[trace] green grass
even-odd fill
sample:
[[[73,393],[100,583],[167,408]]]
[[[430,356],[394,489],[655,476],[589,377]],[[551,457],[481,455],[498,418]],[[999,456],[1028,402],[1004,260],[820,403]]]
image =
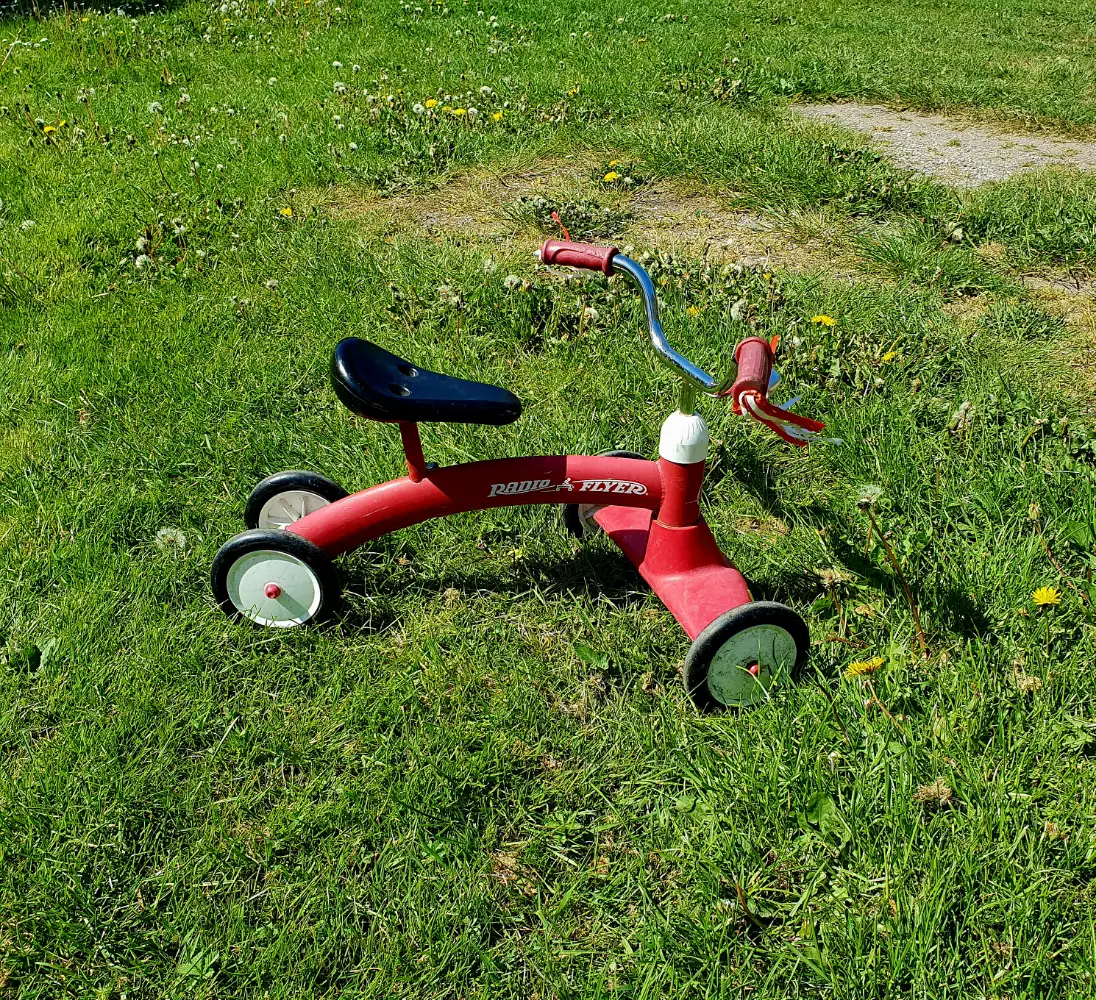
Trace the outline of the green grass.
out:
[[[18,38],[0,72],[0,880],[0,995],[18,997],[553,997],[758,996],[1087,997],[1096,971],[1095,681],[1091,574],[1095,436],[1086,401],[1066,392],[1068,329],[1017,284],[1019,270],[1093,267],[1094,181],[1053,172],[962,194],[906,176],[847,134],[788,116],[787,98],[859,96],[1085,134],[1096,124],[1091,19],[1083,6],[1014,3],[653,6],[552,3],[377,5],[315,1],[230,8],[192,2],[124,17],[87,11],[0,14],[0,60]],[[723,371],[744,333],[781,334],[784,384],[845,443],[796,453],[715,403],[705,407],[715,442],[705,515],[760,597],[787,601],[807,617],[815,643],[807,676],[756,712],[702,717],[690,707],[676,674],[689,643],[624,560],[602,541],[575,546],[550,508],[468,514],[385,537],[344,560],[346,607],[332,625],[278,636],[231,625],[209,600],[208,567],[259,478],[285,468],[313,468],[355,489],[402,473],[394,430],[352,419],[326,386],[326,358],[340,335],[363,334],[426,367],[507,385],[527,412],[509,428],[423,427],[431,460],[625,448],[652,454],[674,387],[645,350],[634,300],[597,277],[565,284],[533,269],[527,242],[388,231],[315,207],[363,190],[445,200],[449,177],[475,164],[530,163],[571,154],[632,157],[649,178],[703,183],[729,205],[784,219],[836,219],[859,269],[853,283],[817,270],[732,269],[681,250],[652,262],[673,339],[704,366]],[[877,487],[878,519],[912,587],[929,641],[922,656],[904,593],[856,500]],[[430,95],[464,94],[482,113],[473,125],[413,112]],[[624,215],[599,216],[577,190],[568,210],[588,227],[625,225]],[[544,223],[542,206],[506,206],[516,225]],[[843,678],[850,662],[885,657],[869,680]],[[1062,604],[1039,612],[1032,591],[1059,586]],[[922,790],[940,779],[953,793],[946,803]],[[459,309],[438,298],[443,283],[460,293]],[[727,315],[745,297],[748,325]]]

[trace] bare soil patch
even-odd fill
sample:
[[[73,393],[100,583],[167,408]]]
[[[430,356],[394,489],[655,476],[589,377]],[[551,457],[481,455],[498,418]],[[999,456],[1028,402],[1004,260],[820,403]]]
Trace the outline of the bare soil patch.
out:
[[[457,176],[438,189],[399,198],[340,190],[323,199],[323,208],[337,217],[357,219],[376,235],[420,235],[439,238],[461,237],[532,250],[546,235],[518,208],[523,200],[539,196],[553,202],[582,202],[609,207],[626,219],[613,243],[638,250],[677,251],[756,266],[795,270],[828,270],[832,276],[853,279],[855,257],[848,252],[847,223],[822,214],[803,214],[777,219],[733,208],[732,197],[693,181],[660,181],[628,189],[608,189],[596,181],[598,159],[549,160],[505,171],[476,170]]]
[[[940,115],[851,102],[850,103],[795,106],[794,112],[809,118],[836,123],[868,135],[899,165],[956,187],[975,187],[987,182],[1004,180],[1017,174],[1052,166],[1096,171],[1096,142],[1058,139],[996,130]]]

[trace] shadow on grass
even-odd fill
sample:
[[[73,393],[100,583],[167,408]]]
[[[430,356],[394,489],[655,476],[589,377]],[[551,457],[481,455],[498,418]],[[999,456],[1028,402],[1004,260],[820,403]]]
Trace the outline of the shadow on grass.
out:
[[[388,603],[391,597],[413,595],[425,603],[443,599],[448,591],[458,591],[464,599],[477,596],[527,595],[530,591],[555,599],[570,597],[593,602],[606,601],[621,610],[648,599],[649,589],[630,562],[618,551],[599,541],[570,556],[550,556],[505,562],[501,560],[469,569],[447,566],[417,572],[411,580],[401,573],[369,573],[359,565],[348,567],[344,575],[344,592],[353,599],[380,598],[368,613],[354,603],[341,617],[342,626],[349,631],[365,628],[375,631],[394,625],[403,615]]]

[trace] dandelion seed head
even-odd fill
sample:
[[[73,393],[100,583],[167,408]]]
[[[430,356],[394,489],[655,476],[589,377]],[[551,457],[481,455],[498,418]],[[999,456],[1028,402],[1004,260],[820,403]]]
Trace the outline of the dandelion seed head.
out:
[[[163,528],[156,532],[155,540],[158,547],[162,550],[179,554],[188,550],[189,544],[185,534],[179,528]]]

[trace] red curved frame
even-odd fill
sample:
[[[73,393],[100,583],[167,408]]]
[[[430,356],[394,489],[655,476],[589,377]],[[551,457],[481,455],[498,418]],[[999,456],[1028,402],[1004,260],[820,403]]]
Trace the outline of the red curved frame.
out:
[[[403,428],[410,475],[362,490],[294,522],[285,529],[307,539],[332,557],[352,550],[380,536],[437,517],[495,507],[542,504],[580,503],[598,506],[593,518],[630,560],[692,639],[719,615],[752,600],[746,581],[721,551],[700,515],[699,496],[705,464],[683,465],[667,461],[595,456],[549,456],[492,460],[431,469],[424,466],[416,435]]]

